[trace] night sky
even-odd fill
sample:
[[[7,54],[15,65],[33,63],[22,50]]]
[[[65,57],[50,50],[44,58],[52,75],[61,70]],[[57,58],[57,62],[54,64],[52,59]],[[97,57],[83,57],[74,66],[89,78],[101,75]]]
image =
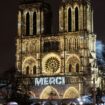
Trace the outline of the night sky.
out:
[[[1,74],[5,71],[10,69],[11,67],[15,66],[15,41],[17,30],[17,9],[18,5],[17,4],[17,0],[2,0],[0,3],[0,74]],[[93,0],[94,16],[94,33],[97,34],[97,40],[102,40],[105,44],[105,0]],[[53,14],[54,18],[53,19],[53,23],[57,23],[52,25],[54,26],[52,27],[56,27],[52,29],[54,30],[52,31],[56,32],[57,30],[57,24],[58,22],[56,20],[57,15],[58,15],[56,10],[58,9],[59,2],[62,0],[44,0],[47,1],[51,4],[53,12],[54,12]]]

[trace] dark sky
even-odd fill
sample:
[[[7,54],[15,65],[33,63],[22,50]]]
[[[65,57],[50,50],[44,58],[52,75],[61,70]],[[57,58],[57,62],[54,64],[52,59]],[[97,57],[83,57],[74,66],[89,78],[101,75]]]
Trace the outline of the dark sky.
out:
[[[6,70],[7,70],[13,66],[15,65],[15,41],[17,30],[17,1],[15,0],[2,0],[0,4],[0,74]],[[101,40],[104,42],[105,42],[105,0],[93,0],[94,16],[94,33],[97,34],[98,40],[100,39]],[[53,11],[54,11],[56,12],[52,15],[55,16],[53,20],[54,23],[55,20],[56,15],[55,17],[56,14],[57,16],[56,8],[57,10],[58,6],[60,0],[44,0],[47,1],[51,4]],[[57,26],[55,25],[57,24],[53,25],[55,27]],[[55,22],[55,24],[56,23],[58,22]],[[52,29],[55,30],[57,29]]]

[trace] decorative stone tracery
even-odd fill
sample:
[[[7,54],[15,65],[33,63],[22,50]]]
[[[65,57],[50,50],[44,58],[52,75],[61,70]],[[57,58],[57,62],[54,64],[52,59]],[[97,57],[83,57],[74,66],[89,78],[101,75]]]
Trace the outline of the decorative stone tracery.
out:
[[[77,89],[73,87],[69,87],[71,88],[68,88],[65,92],[63,96],[64,100],[66,98],[67,99],[71,99],[78,98],[79,97],[79,93]]]
[[[40,99],[59,99],[60,98],[59,95],[58,91],[54,88],[52,86],[48,86],[44,89],[43,89],[42,93],[41,91]]]
[[[60,63],[59,60],[55,57],[50,57],[46,62],[46,71],[50,71],[49,70],[52,72],[56,72],[60,67]]]
[[[69,71],[73,72],[77,72],[78,71],[79,73],[80,65],[80,61],[78,57],[79,56],[73,55],[72,55],[67,59],[67,63],[66,61],[67,66],[66,67],[68,72],[71,72]],[[78,70],[77,71],[77,69],[78,69]]]
[[[23,61],[23,67],[22,65],[23,70],[22,68],[24,74],[28,73],[27,72],[27,68],[29,68],[29,74],[33,74],[33,68],[34,68],[36,64],[36,60],[32,57],[28,57],[24,59],[26,60]]]
[[[60,69],[61,64],[61,60],[59,56],[57,54],[51,53],[49,54],[48,54],[43,58],[42,63],[43,61],[42,67],[43,65],[43,73],[47,74],[48,75],[56,74],[60,73],[61,67]]]

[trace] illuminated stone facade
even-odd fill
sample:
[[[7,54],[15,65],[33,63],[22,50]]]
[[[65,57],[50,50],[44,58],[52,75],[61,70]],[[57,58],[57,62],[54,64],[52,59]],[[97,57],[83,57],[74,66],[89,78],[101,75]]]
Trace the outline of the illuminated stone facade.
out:
[[[90,2],[89,1],[81,0],[70,0],[67,2],[62,2],[59,7],[59,32],[56,34],[51,33],[51,14],[52,14],[50,6],[46,3],[42,2],[26,2],[19,5],[18,18],[18,27],[17,44],[16,42],[17,48],[16,56],[17,60],[17,66],[18,70],[28,77],[36,78],[37,76],[38,78],[45,77],[57,77],[62,76],[66,78],[65,81],[65,85],[56,85],[58,84],[52,85],[34,86],[34,84],[30,90],[34,93],[37,98],[42,99],[46,99],[53,98],[55,99],[76,98],[83,94],[87,94],[89,89],[90,88],[92,84],[92,79],[97,76],[92,74],[92,73],[97,70],[96,63],[96,50],[95,46],[96,40],[96,36],[93,32],[93,10]]]

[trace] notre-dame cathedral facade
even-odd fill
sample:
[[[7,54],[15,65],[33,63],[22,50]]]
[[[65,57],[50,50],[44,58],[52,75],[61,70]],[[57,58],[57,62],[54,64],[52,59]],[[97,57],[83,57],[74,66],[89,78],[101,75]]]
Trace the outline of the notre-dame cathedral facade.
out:
[[[52,17],[53,19],[52,11],[50,5],[44,2],[45,1],[26,0],[25,2],[21,2],[19,5],[18,12],[18,30],[16,46],[17,51],[16,52],[16,64],[19,71],[28,78],[32,78],[32,79],[29,84],[30,84],[29,88],[28,89],[34,94],[36,98],[41,99],[47,99],[51,98],[56,99],[65,99],[76,98],[80,96],[81,95],[89,93],[89,89],[92,85],[92,81],[96,76],[94,72],[95,71],[97,70],[96,63],[96,36],[93,32],[93,9],[91,3],[91,1],[87,0],[73,0],[63,1],[59,4],[59,8],[58,12],[59,16],[59,20],[54,21],[58,21],[59,23],[59,32],[55,34],[51,32],[52,26]]]

